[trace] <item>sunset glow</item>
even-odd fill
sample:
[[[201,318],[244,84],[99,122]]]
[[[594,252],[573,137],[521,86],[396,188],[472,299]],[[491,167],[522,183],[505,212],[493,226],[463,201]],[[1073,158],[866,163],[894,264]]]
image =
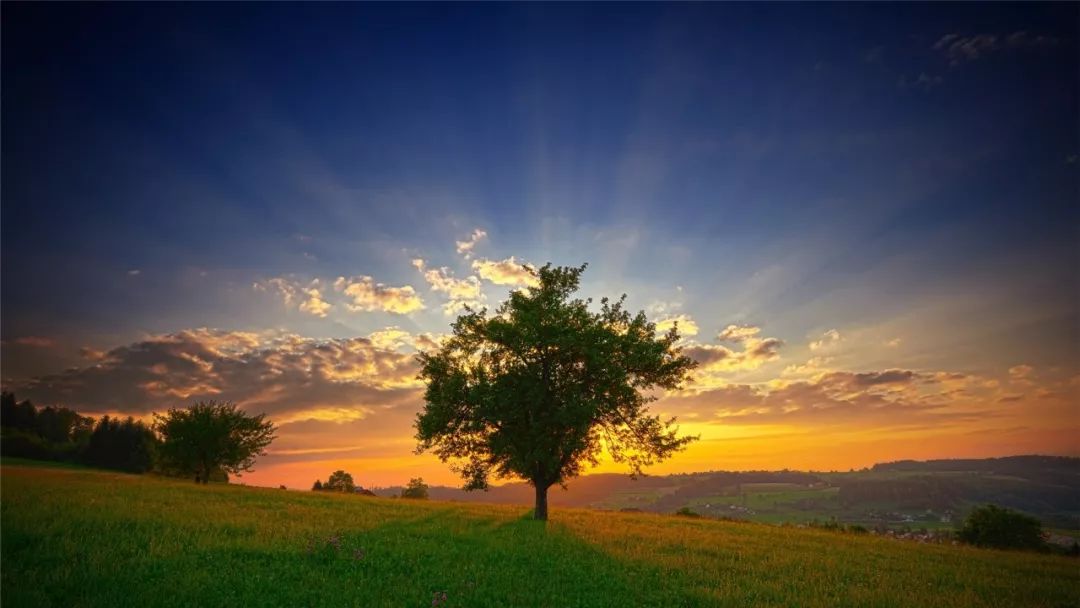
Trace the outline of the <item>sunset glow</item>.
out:
[[[72,11],[103,25],[92,36],[40,8],[22,6],[35,34],[4,30],[3,388],[40,406],[60,404],[86,414],[140,417],[202,399],[228,400],[276,422],[279,436],[242,483],[303,489],[341,468],[363,486],[400,485],[417,476],[433,484],[461,485],[446,465],[430,454],[416,455],[413,424],[423,399],[415,353],[436,347],[465,307],[494,309],[511,291],[535,284],[527,266],[587,264],[580,297],[620,297],[666,330],[678,325],[683,351],[700,363],[688,385],[659,397],[651,408],[701,439],[649,473],[765,469],[846,470],[891,460],[1038,454],[1080,455],[1077,85],[1077,28],[1048,9],[1017,15],[1010,6],[787,6],[782,20],[768,7],[716,4],[627,6],[615,19],[590,5],[398,6],[356,4],[336,7],[263,5],[256,18],[205,20],[206,5],[175,6],[167,27],[154,20],[155,7],[84,6]],[[593,471],[620,472],[626,468],[606,461]]]

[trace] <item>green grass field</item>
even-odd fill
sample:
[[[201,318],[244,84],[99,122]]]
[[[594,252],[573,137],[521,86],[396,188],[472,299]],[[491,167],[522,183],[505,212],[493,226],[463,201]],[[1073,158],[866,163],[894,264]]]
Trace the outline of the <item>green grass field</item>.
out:
[[[6,463],[0,470],[0,506],[2,541],[0,600],[5,608],[31,606],[431,606],[436,593],[447,594],[440,606],[942,606],[1080,606],[1080,562],[1066,557],[913,543],[862,535],[655,515],[555,509],[547,526],[526,519],[527,510],[520,507],[393,500],[220,485],[206,486],[152,477]]]

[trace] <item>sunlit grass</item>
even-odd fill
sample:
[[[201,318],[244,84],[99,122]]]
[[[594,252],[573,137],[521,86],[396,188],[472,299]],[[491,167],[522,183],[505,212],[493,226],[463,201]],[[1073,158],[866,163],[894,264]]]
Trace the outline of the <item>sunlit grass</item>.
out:
[[[1080,562],[1064,557],[930,545],[820,531],[651,515],[555,509],[547,526],[526,519],[527,509],[513,506],[419,502],[226,486],[201,487],[186,482],[92,471],[5,465],[2,470],[2,605],[6,606],[431,606],[436,593],[446,592],[445,606],[1055,606],[1080,606]],[[338,549],[326,542],[335,535]]]

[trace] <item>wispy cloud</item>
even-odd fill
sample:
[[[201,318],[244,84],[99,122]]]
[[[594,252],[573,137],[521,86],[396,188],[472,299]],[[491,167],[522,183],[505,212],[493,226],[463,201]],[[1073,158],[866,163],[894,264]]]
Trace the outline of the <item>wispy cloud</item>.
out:
[[[487,233],[483,229],[476,228],[467,239],[460,241],[456,241],[456,251],[467,259],[471,257],[473,250],[479,241],[487,237]]]
[[[836,347],[843,339],[837,329],[830,329],[823,333],[823,334],[820,338],[809,343],[809,347],[811,351],[821,351],[830,350]]]
[[[448,315],[462,311],[466,306],[473,307],[479,307],[483,302],[485,298],[481,288],[481,281],[475,276],[468,276],[462,279],[455,278],[447,267],[429,268],[424,260],[418,258],[412,260],[412,265],[420,271],[431,288],[435,291],[446,294],[448,300],[443,306],[444,313]]]
[[[9,342],[22,346],[27,346],[37,348],[50,348],[56,345],[56,341],[51,338],[39,336],[23,336],[12,340]]]
[[[306,284],[281,277],[277,277],[254,283],[253,288],[260,291],[275,291],[281,296],[286,307],[296,306],[299,310],[317,317],[325,318],[333,306],[324,299],[320,279],[315,279]]]
[[[986,33],[970,35],[964,35],[956,33],[950,33],[943,36],[936,41],[932,48],[941,53],[948,59],[951,66],[957,66],[963,63],[976,60],[993,52],[1008,49],[1031,49],[1052,47],[1060,43],[1055,37],[1030,33],[1022,30],[1005,35],[999,35]]]

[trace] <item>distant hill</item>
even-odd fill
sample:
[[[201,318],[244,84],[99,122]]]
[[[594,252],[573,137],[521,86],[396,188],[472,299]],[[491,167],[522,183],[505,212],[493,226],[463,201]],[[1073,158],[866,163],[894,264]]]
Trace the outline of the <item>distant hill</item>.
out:
[[[842,472],[758,471],[719,471],[661,476],[646,476],[635,479],[619,474],[587,475],[570,481],[565,490],[553,489],[549,501],[555,506],[672,513],[686,507],[705,515],[779,523],[835,519],[846,522],[889,527],[949,527],[974,504],[993,503],[1024,511],[1040,518],[1047,526],[1080,531],[1080,458],[1028,455],[999,458],[885,462],[860,471]],[[533,489],[524,483],[508,483],[480,492],[466,492],[454,487],[432,486],[429,493],[434,500],[530,505],[533,500]],[[401,487],[374,489],[379,496],[400,495]]]

